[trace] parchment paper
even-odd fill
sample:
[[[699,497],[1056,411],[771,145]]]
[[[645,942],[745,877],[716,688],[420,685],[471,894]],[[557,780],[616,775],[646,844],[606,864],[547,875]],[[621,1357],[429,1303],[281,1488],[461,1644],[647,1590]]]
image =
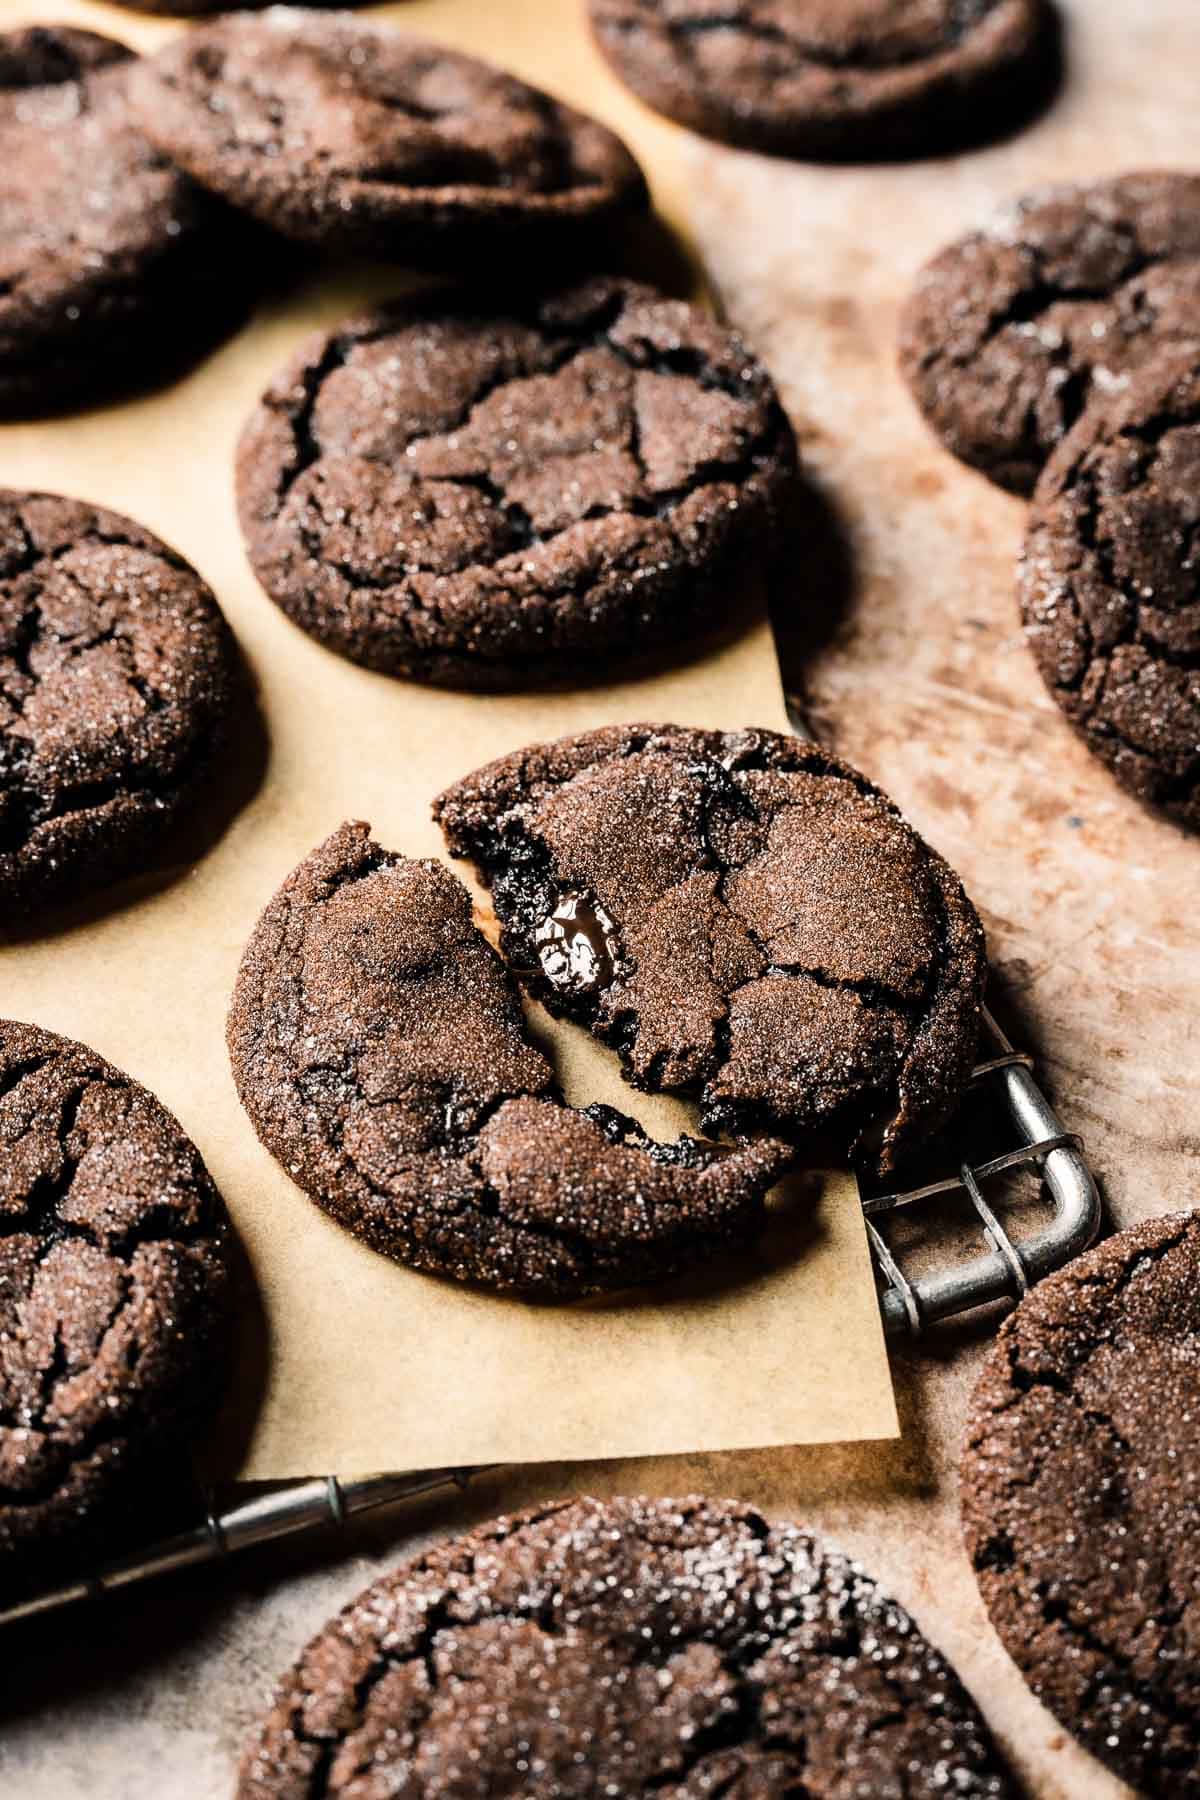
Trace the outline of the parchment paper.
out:
[[[178,1115],[203,1151],[237,1224],[248,1262],[237,1390],[212,1449],[214,1472],[256,1478],[472,1463],[591,1458],[885,1437],[898,1430],[861,1216],[845,1176],[791,1185],[780,1193],[769,1238],[744,1263],[661,1290],[568,1308],[526,1307],[414,1274],[363,1248],[319,1213],[258,1144],[237,1102],[223,1044],[224,1015],[240,950],[257,914],[286,872],[345,816],[368,818],[383,844],[416,856],[443,852],[428,802],[449,779],[518,744],[617,719],[785,727],[770,631],[762,622],[702,661],[628,685],[546,697],[483,698],[439,692],[369,674],[326,652],[290,625],[262,595],[244,559],[231,501],[231,453],[238,428],[273,370],[304,332],[399,287],[396,270],[329,274],[269,310],[185,382],[153,398],[64,420],[0,429],[0,484],[64,491],[110,505],[142,521],[191,558],[217,592],[257,683],[266,741],[261,757],[247,732],[242,793],[231,783],[224,824],[199,860],[121,891],[112,904],[0,948],[2,1010],[83,1039],[147,1083]],[[599,113],[625,132],[651,173],[660,207],[669,215],[679,182],[675,133],[627,101],[589,48],[574,9],[557,0],[521,0],[497,13],[470,0],[417,0],[371,11],[490,55]],[[538,1014],[571,1101],[612,1100],[664,1136],[688,1121],[683,1107],[636,1101],[589,1039]],[[75,19],[148,47],[175,28],[76,0],[24,5],[23,18]]]

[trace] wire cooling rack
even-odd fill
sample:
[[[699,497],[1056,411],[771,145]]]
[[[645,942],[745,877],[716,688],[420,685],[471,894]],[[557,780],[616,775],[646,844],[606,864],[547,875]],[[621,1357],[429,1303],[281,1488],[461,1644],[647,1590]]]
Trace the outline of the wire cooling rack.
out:
[[[886,1335],[893,1342],[915,1341],[939,1322],[1018,1301],[1035,1282],[1088,1248],[1100,1226],[1100,1199],[1080,1138],[1065,1129],[1033,1076],[1033,1058],[1015,1048],[986,1010],[981,1056],[953,1131],[954,1155],[945,1144],[931,1153],[928,1178],[917,1185],[879,1193],[859,1185]],[[50,1612],[160,1575],[225,1559],[236,1552],[297,1534],[346,1525],[359,1516],[442,1490],[462,1489],[483,1469],[442,1469],[344,1480],[331,1476],[237,1491],[227,1505],[204,1493],[197,1522],[81,1577],[0,1612],[0,1626]],[[1033,1229],[1018,1230],[1017,1223],[1048,1209],[1050,1215]],[[810,735],[793,714],[797,735]]]
[[[984,1010],[984,1048],[991,1051],[974,1068],[955,1135],[960,1139],[977,1127],[976,1143],[983,1143],[983,1111],[999,1114],[1001,1146],[959,1159],[952,1170],[914,1186],[878,1193],[860,1188],[869,1241],[879,1283],[884,1328],[890,1340],[919,1338],[930,1325],[1006,1301],[1018,1302],[1036,1281],[1075,1258],[1095,1239],[1101,1220],[1100,1197],[1079,1137],[1064,1128],[1033,1076],[1033,1058],[1015,1049],[988,1011]],[[945,1241],[957,1236],[945,1203],[952,1202],[988,1248],[959,1255],[944,1251],[931,1268],[909,1275],[887,1226],[937,1205]],[[1019,1234],[1004,1223],[1005,1199],[1014,1213],[1030,1212],[1030,1181],[1051,1218],[1036,1231]],[[1025,1189],[1012,1189],[1024,1177]]]

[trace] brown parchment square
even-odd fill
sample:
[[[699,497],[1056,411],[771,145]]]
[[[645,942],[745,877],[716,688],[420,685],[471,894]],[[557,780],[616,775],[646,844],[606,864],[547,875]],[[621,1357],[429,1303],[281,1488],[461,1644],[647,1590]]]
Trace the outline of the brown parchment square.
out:
[[[74,493],[131,514],[190,557],[215,589],[258,686],[266,748],[245,744],[245,799],[204,854],[168,879],[149,878],[85,917],[47,922],[46,934],[0,945],[0,1010],[85,1040],[160,1094],[199,1144],[231,1208],[249,1262],[238,1385],[209,1457],[216,1473],[256,1478],[488,1462],[571,1460],[893,1436],[898,1430],[864,1230],[852,1183],[844,1175],[793,1183],[779,1195],[768,1239],[741,1262],[673,1286],[567,1308],[525,1306],[417,1275],[363,1248],[320,1214],[259,1145],[237,1102],[223,1044],[224,1017],[240,950],[257,914],[288,870],[345,817],[367,818],[384,845],[417,856],[443,853],[428,803],[452,777],[525,742],[624,718],[786,729],[771,633],[762,621],[698,660],[624,685],[546,696],[482,697],[440,692],[374,675],[332,656],[292,627],[261,594],[243,556],[232,503],[232,449],[239,426],[272,372],[304,332],[400,288],[403,276],[379,269],[328,273],[271,307],[187,380],[151,398],[57,421],[0,428],[0,484]],[[368,13],[479,50],[601,113],[630,137],[669,216],[680,181],[674,130],[645,115],[603,72],[573,8],[554,0],[520,0],[499,10],[454,0],[416,0]],[[689,1122],[686,1108],[630,1096],[605,1052],[536,1012],[572,1101],[611,1100],[663,1135]],[[26,18],[75,18],[147,47],[178,27],[68,0],[22,7]]]

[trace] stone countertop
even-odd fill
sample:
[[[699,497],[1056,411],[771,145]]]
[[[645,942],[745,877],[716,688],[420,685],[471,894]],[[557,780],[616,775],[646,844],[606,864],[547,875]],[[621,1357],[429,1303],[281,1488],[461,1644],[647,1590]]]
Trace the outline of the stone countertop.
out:
[[[694,232],[729,311],[771,365],[796,423],[804,455],[844,531],[849,576],[841,614],[825,646],[790,675],[820,736],[878,779],[963,875],[984,916],[1007,1018],[1023,1033],[1068,1126],[1083,1133],[1115,1225],[1195,1202],[1200,1141],[1195,1010],[1200,846],[1129,800],[1078,743],[1044,691],[1018,633],[1012,574],[1025,508],[943,454],[921,424],[894,370],[896,312],[917,265],[1003,198],[1049,179],[1093,176],[1129,167],[1200,165],[1200,113],[1194,104],[1200,16],[1194,0],[1074,0],[1066,7],[1068,72],[1062,95],[1038,123],[1007,143],[957,159],[875,169],[790,166],[692,141]],[[987,1624],[958,1537],[955,1464],[966,1402],[988,1332],[960,1326],[895,1362],[905,1435],[897,1445],[694,1457],[648,1465],[543,1467],[490,1478],[454,1504],[430,1503],[315,1547],[287,1547],[48,1622],[7,1642],[0,1696],[0,1790],[34,1800],[86,1793],[94,1800],[206,1799],[227,1793],[238,1745],[279,1673],[323,1619],[379,1570],[435,1533],[568,1490],[722,1491],[804,1520],[863,1558],[956,1664],[1033,1794],[1098,1799],[1121,1792],[1032,1699]],[[796,569],[793,604],[802,611],[813,570]]]

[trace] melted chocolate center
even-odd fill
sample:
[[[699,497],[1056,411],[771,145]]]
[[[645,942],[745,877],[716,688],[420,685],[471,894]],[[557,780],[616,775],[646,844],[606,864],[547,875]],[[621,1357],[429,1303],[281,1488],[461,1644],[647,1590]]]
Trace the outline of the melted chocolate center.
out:
[[[554,911],[538,925],[533,935],[542,973],[553,986],[562,991],[578,993],[601,989],[612,980],[617,959],[617,926],[598,902],[583,895],[569,893],[561,897]]]

